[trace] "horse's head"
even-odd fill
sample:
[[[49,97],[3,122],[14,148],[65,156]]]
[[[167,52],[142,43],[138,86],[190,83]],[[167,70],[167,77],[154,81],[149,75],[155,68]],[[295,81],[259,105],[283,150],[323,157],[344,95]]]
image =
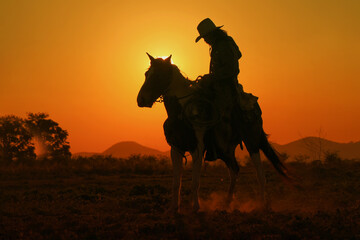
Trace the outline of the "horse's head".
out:
[[[171,82],[172,67],[171,60],[171,54],[167,59],[158,58],[156,59],[147,53],[148,57],[150,58],[151,64],[149,68],[145,74],[145,81],[138,94],[137,101],[139,107],[152,107],[153,103],[162,95],[165,94],[169,87]]]

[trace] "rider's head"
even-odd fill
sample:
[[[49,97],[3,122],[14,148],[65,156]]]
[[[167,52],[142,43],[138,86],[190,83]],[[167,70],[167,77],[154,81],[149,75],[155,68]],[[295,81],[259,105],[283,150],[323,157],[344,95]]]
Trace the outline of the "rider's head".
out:
[[[197,27],[198,33],[199,31],[199,36],[197,37],[195,41],[197,42],[202,38],[204,38],[205,42],[206,42],[211,45],[212,45],[217,36],[217,35],[213,33],[218,32],[222,26],[217,27],[212,21],[211,19],[207,18],[202,21],[201,21]]]

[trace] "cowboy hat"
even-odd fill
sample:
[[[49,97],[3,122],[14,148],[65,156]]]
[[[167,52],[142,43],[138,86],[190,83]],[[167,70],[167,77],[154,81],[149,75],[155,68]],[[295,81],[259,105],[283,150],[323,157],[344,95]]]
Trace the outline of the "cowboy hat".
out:
[[[196,38],[195,42],[197,42],[202,38],[211,32],[217,29],[219,29],[224,26],[218,26],[218,27],[213,23],[211,19],[207,18],[206,18],[198,24],[197,29],[200,35]]]

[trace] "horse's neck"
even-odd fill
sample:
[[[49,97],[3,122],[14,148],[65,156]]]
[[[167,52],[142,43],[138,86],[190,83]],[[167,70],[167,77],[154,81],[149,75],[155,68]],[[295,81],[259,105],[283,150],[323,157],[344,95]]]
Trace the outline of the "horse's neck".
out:
[[[174,69],[173,72],[170,86],[169,87],[166,95],[170,97],[174,97],[178,98],[181,105],[186,100],[185,97],[190,94],[193,90],[191,88],[187,79],[182,75],[178,69]]]

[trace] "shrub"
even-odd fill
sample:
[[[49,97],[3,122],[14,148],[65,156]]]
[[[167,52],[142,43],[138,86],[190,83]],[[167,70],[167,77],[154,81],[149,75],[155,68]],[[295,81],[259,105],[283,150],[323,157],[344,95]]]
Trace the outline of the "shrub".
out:
[[[341,159],[338,154],[338,152],[334,152],[326,151],[324,155],[325,155],[325,161],[324,159],[325,164],[330,165],[337,165],[341,163]]]

